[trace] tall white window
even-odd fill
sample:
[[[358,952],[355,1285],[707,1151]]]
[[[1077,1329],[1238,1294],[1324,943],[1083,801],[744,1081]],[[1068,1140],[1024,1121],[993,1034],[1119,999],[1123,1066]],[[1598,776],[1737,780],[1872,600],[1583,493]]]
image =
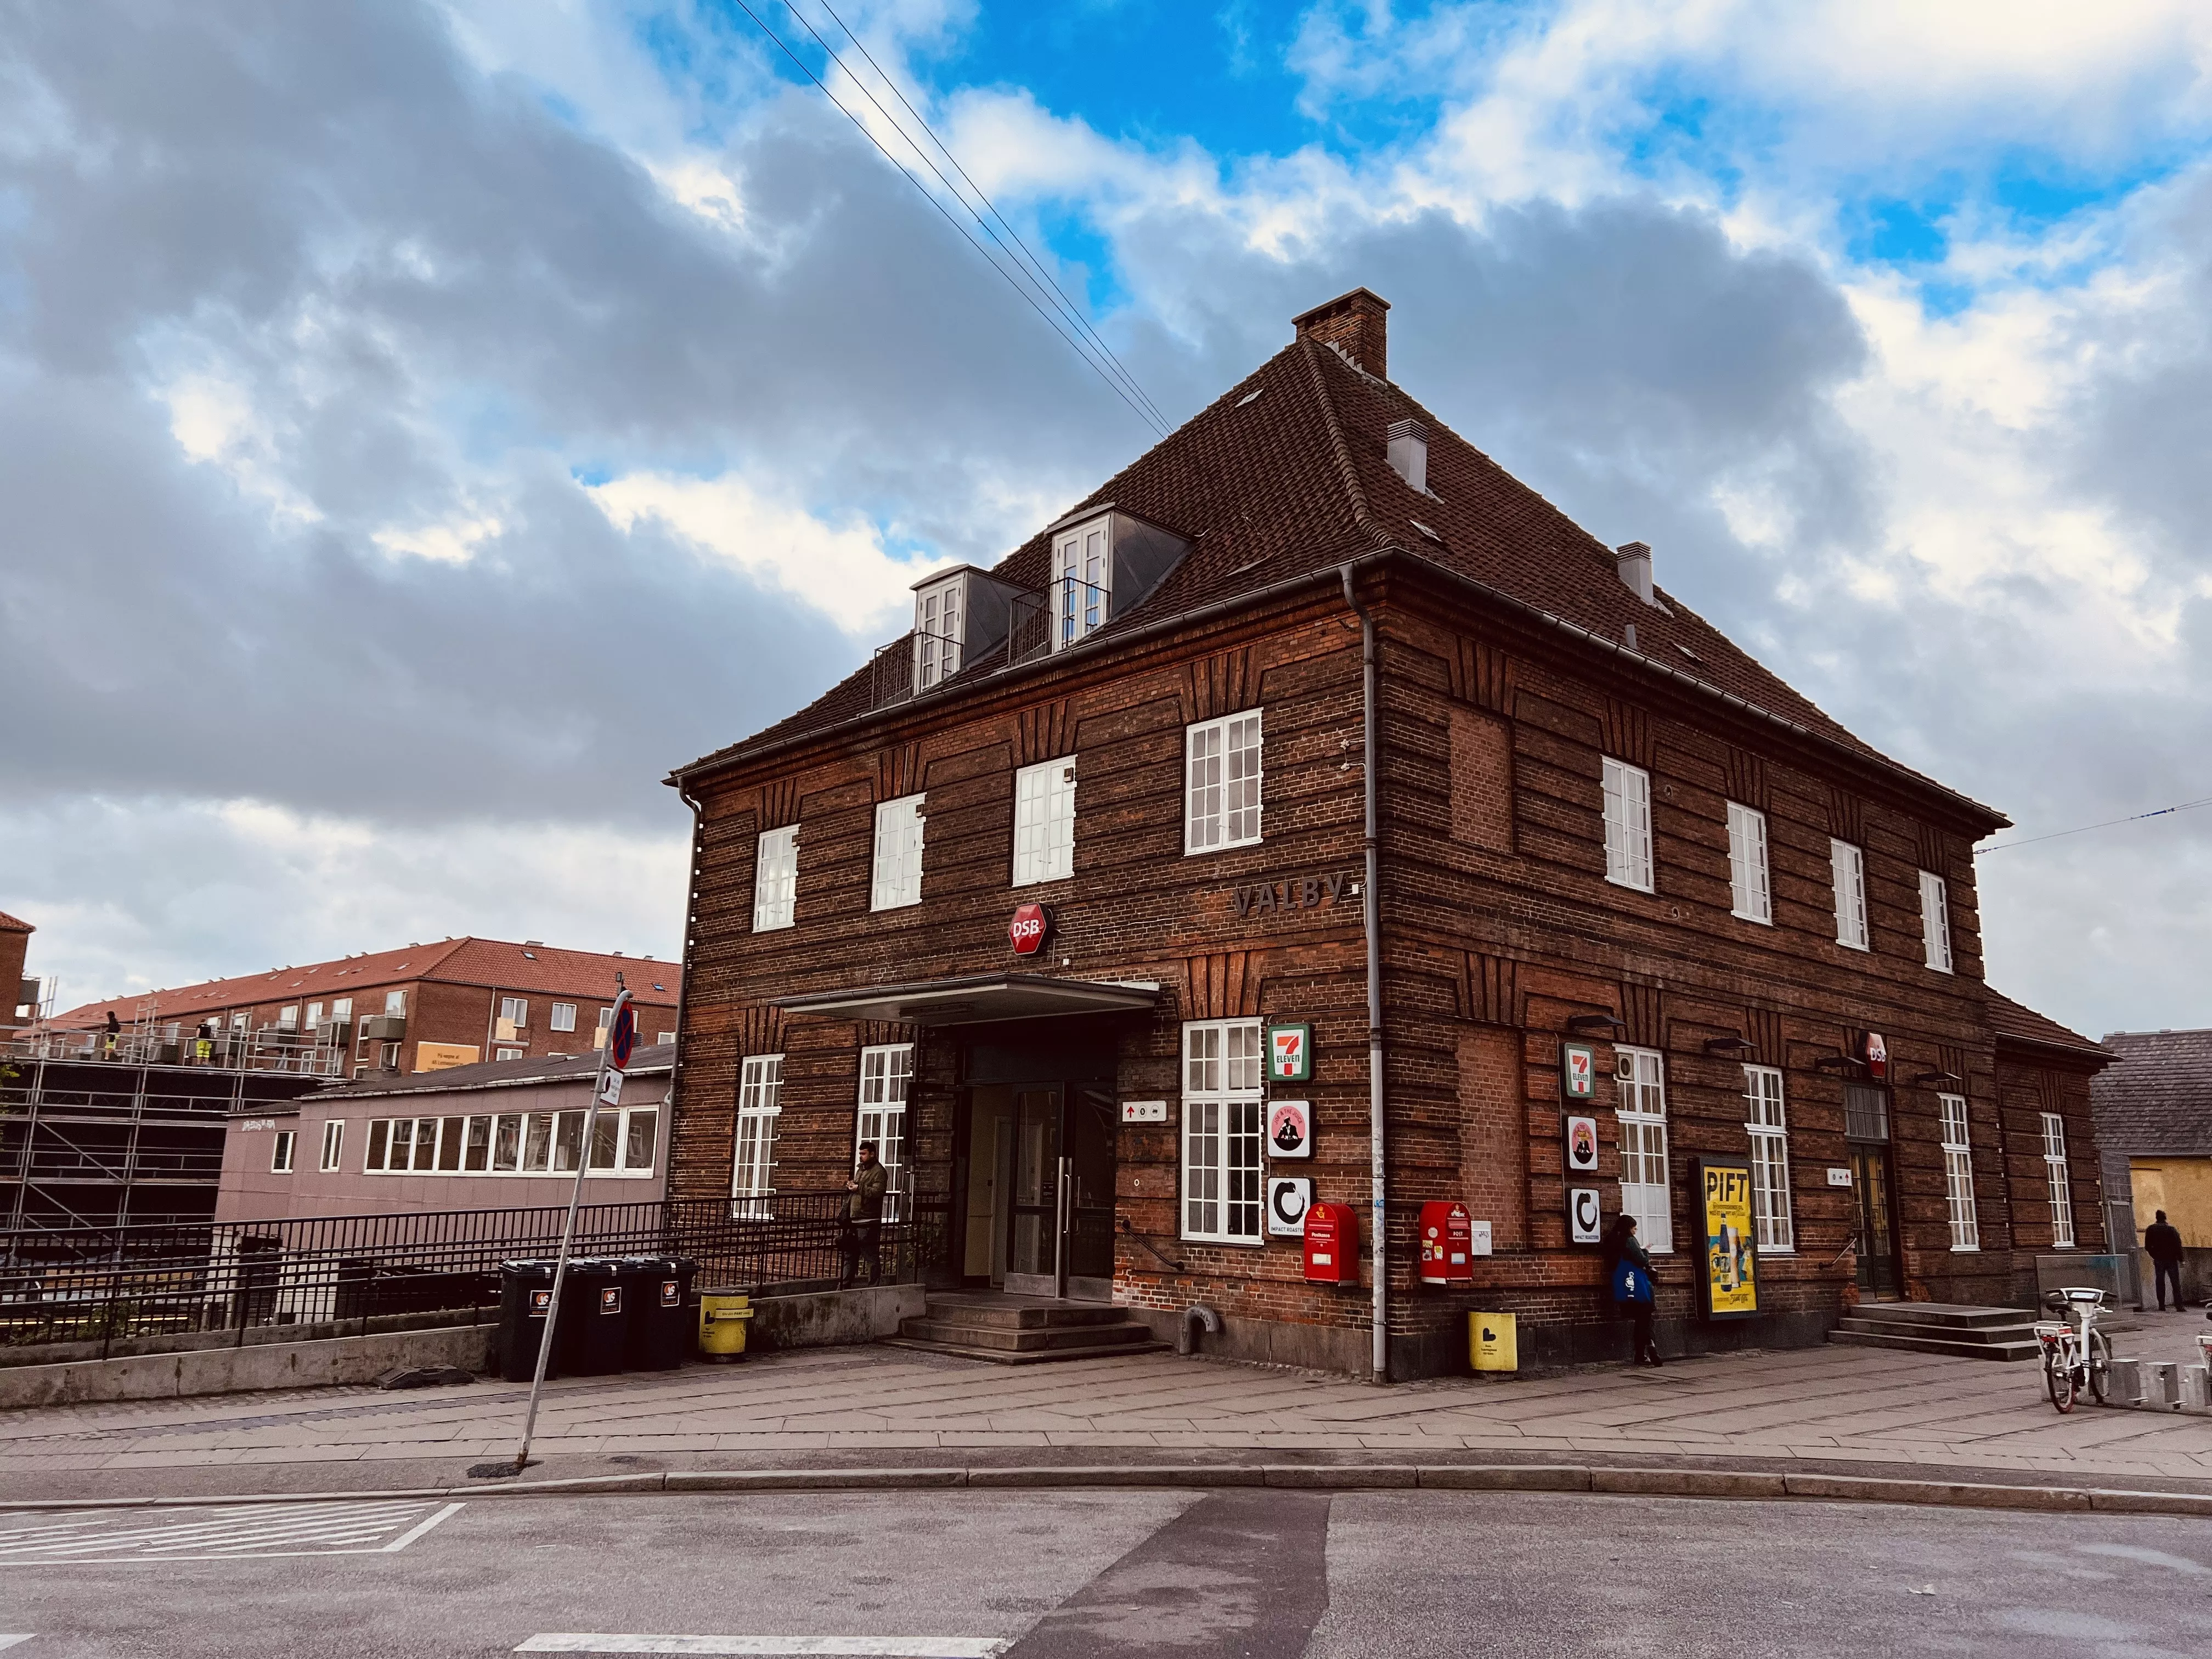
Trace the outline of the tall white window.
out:
[[[1076,765],[1073,757],[1020,769],[1016,775],[1012,885],[1064,879],[1073,874],[1073,860]]]
[[[280,1031],[292,1031],[297,1030],[299,1023],[299,1008],[296,1004],[280,1008],[277,1024]]]
[[[1256,710],[1194,725],[1187,732],[1186,854],[1258,842],[1261,838],[1261,713]]]
[[[307,1005],[307,1018],[306,1022],[307,1026],[311,1030],[319,1026],[323,1023],[324,1006],[321,1002],[313,1002]]]
[[[796,864],[798,828],[796,824],[762,832],[757,842],[753,929],[757,933],[793,927],[795,910]]]
[[[1727,805],[1733,914],[1738,917],[1771,925],[1772,918],[1765,814],[1731,801]]]
[[[1953,972],[1953,958],[1948,921],[1947,885],[1942,878],[1924,870],[1919,872],[1920,900],[1923,923],[1925,965],[1929,969],[1946,973]]]
[[[921,810],[925,798],[917,794],[881,803],[876,810],[871,908],[879,910],[915,904],[921,901],[924,819]]]
[[[741,1067],[736,1127],[732,1190],[733,1218],[769,1219],[773,1209],[775,1145],[781,1106],[783,1054],[744,1056]]]
[[[331,1005],[330,1015],[333,1020],[349,1021],[353,1012],[353,1001],[350,997],[336,999]]]
[[[915,690],[927,690],[958,672],[962,661],[963,620],[960,609],[962,582],[957,578],[938,587],[924,590],[917,595],[915,652]]]
[[[914,1047],[910,1044],[872,1046],[863,1049],[855,1152],[859,1142],[873,1141],[888,1177],[883,1216],[885,1220],[902,1219],[907,1190],[907,1130],[908,1095],[914,1066]]]
[[[555,1032],[573,1033],[576,1028],[577,1004],[556,1001],[550,1004],[549,1016],[549,1029]]]
[[[1053,643],[1055,650],[1076,642],[1103,624],[1109,614],[1111,575],[1109,519],[1103,518],[1063,532],[1055,539],[1054,571],[1056,617]]]
[[[1944,1161],[1951,1247],[1954,1251],[1975,1251],[1978,1249],[1978,1218],[1974,1189],[1967,1102],[1963,1096],[1945,1093],[1938,1096],[1941,1115],[1941,1145]]]
[[[1831,851],[1837,943],[1862,951],[1870,949],[1863,849],[1854,844],[1832,838]]]
[[[1260,1243],[1262,1239],[1263,1133],[1261,1021],[1242,1019],[1193,1023],[1184,1025],[1183,1157],[1183,1238],[1233,1243]]]
[[[1617,1112],[1621,1134],[1621,1211],[1636,1218],[1638,1237],[1648,1252],[1672,1251],[1672,1238],[1662,1056],[1658,1052],[1620,1046],[1616,1048]]]
[[[344,1120],[333,1120],[325,1121],[323,1130],[319,1168],[325,1172],[339,1170],[342,1153],[344,1127]]]
[[[1770,1066],[1746,1066],[1747,1128],[1749,1139],[1756,1243],[1762,1252],[1794,1251],[1794,1231],[1791,1210],[1786,1116],[1782,1071]]]
[[[277,1131],[273,1136],[271,1167],[271,1172],[288,1173],[293,1170],[296,1130]]]
[[[404,1018],[406,1012],[406,994],[403,989],[386,992],[384,1012],[386,1017]]]
[[[2076,1243],[2070,1195],[2070,1186],[2063,1122],[2060,1114],[2047,1112],[2041,1114],[2043,1140],[2055,1248],[2072,1249]]]
[[[1607,880],[1648,892],[1654,890],[1653,854],[1649,775],[1646,771],[1607,756],[1602,759]]]
[[[501,1000],[499,1019],[509,1030],[500,1035],[507,1035],[524,1030],[527,1026],[528,1007],[526,1000],[517,998],[504,998]]]

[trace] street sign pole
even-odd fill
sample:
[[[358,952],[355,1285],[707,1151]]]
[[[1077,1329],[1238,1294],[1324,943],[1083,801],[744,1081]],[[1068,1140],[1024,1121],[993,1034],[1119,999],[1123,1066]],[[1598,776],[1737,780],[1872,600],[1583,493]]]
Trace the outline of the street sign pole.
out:
[[[601,1048],[595,1084],[586,1112],[574,1179],[560,1245],[521,1441],[514,1462],[515,1474],[526,1469],[544,1383],[555,1338],[566,1271],[569,1261],[585,1176],[590,1166],[597,1113],[611,1086],[618,1094],[634,1043],[635,1021],[630,996],[617,973],[618,991],[605,1043]]]

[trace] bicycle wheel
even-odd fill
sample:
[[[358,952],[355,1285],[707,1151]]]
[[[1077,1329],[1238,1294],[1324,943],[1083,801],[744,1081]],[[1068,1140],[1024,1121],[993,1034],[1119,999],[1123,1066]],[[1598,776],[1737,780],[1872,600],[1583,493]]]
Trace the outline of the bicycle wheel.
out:
[[[2089,1391],[2095,1402],[2103,1406],[2106,1401],[2110,1388],[2112,1354],[2108,1340],[2101,1330],[2094,1329],[2090,1332],[2087,1371]]]
[[[2061,1414],[2071,1413],[2075,1403],[2075,1374],[2068,1355],[2063,1346],[2046,1350],[2045,1357],[2045,1371],[2049,1398],[2055,1407]]]

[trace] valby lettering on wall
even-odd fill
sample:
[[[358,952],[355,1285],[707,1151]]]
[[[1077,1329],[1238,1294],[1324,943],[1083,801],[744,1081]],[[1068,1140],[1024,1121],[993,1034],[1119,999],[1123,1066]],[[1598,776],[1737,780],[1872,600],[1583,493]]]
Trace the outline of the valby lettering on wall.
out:
[[[1323,874],[1243,885],[1230,889],[1230,901],[1237,916],[1248,918],[1285,912],[1317,909],[1336,904],[1341,898],[1354,892],[1356,885],[1349,872]]]

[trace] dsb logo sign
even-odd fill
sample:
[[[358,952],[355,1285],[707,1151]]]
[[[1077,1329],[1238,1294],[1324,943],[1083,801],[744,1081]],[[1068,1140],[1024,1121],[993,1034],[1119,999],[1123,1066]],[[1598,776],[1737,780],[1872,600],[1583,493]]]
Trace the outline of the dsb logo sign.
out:
[[[1051,916],[1047,906],[1033,902],[1022,905],[1014,912],[1007,932],[1016,955],[1032,956],[1042,951],[1050,930]]]

